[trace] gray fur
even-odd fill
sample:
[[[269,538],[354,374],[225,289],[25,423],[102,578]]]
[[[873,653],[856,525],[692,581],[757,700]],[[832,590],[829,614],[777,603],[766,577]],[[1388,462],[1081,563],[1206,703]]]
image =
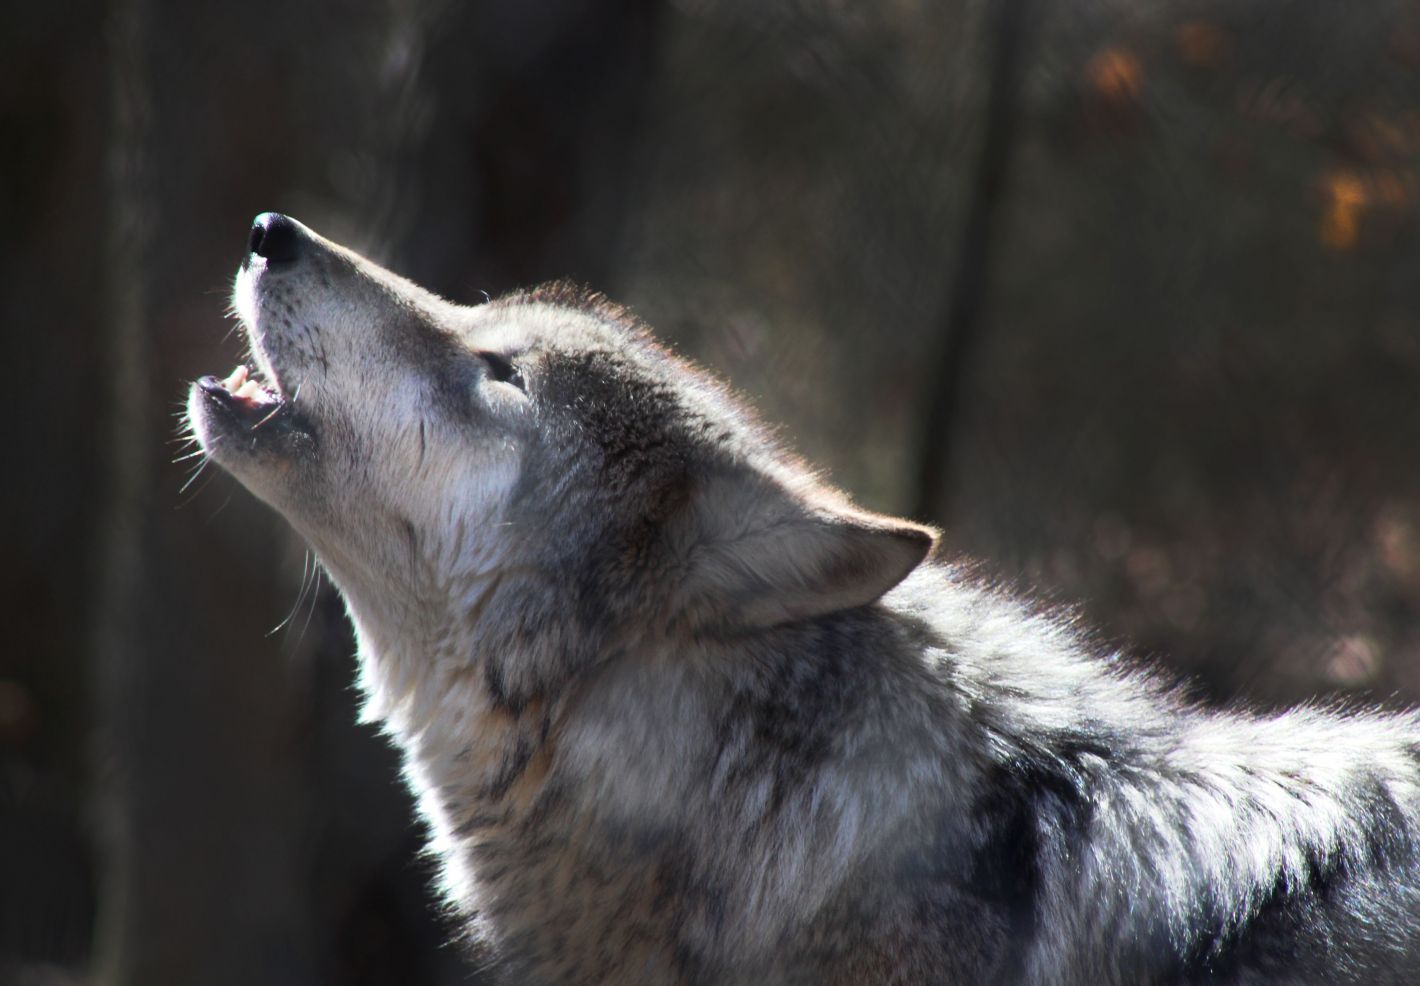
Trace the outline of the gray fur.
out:
[[[193,427],[213,457],[282,513],[313,546],[343,593],[357,633],[365,710],[399,745],[440,861],[444,895],[517,983],[840,984],[1392,984],[1420,982],[1419,725],[1416,715],[1304,708],[1273,716],[1201,711],[1117,657],[1094,652],[1067,619],[1028,608],[928,559],[932,531],[855,508],[778,445],[722,386],[659,346],[621,308],[560,287],[466,308],[451,305],[305,230],[300,259],[278,266],[251,257],[235,291],[257,365],[288,399],[272,422],[254,428],[195,386],[188,406]]]

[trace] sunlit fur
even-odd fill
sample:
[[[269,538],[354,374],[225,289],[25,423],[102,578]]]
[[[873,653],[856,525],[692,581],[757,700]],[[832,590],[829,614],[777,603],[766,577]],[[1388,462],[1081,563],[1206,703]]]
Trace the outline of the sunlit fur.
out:
[[[281,431],[243,433],[193,390],[188,415],[210,454],[292,522],[343,592],[357,636],[365,713],[399,745],[441,866],[443,892],[514,983],[941,984],[1420,983],[1419,724],[1415,715],[1304,709],[1273,716],[1200,711],[1118,657],[1094,651],[1068,621],[996,594],[926,556],[934,536],[924,528],[857,509],[782,450],[722,386],[659,346],[622,309],[566,289],[547,289],[468,308],[451,305],[306,231],[300,258],[276,270],[255,258],[239,277],[235,299],[259,364],[295,403]]]

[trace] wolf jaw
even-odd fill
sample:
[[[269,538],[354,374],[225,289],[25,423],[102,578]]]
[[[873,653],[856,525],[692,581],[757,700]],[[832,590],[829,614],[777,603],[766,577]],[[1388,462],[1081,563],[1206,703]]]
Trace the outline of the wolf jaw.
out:
[[[219,406],[225,408],[240,422],[254,429],[268,421],[288,404],[276,387],[263,382],[260,377],[253,374],[248,366],[241,364],[236,367],[228,377],[221,379],[211,375],[200,378],[196,385]]]
[[[247,339],[252,363],[239,363],[224,379],[208,374],[196,380],[191,391],[188,417],[199,437],[206,431],[211,436],[204,442],[210,453],[220,446],[222,438],[241,438],[239,444],[251,449],[261,448],[269,437],[299,433],[309,437],[310,425],[295,410],[295,395],[287,396],[269,358],[261,351],[255,317],[242,317],[242,330]]]

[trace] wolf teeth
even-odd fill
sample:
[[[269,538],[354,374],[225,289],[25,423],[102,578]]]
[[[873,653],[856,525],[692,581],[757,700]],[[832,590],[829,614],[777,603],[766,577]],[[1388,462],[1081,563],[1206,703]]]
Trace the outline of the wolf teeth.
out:
[[[249,370],[247,366],[243,364],[236,367],[228,377],[223,382],[224,388],[231,392],[236,393],[237,389],[242,387],[248,382]]]
[[[241,385],[234,393],[235,398],[252,401],[264,396],[264,392],[261,386],[256,380],[248,378]]]
[[[233,398],[252,404],[269,404],[279,402],[280,397],[257,378],[247,365],[239,365],[220,384]]]

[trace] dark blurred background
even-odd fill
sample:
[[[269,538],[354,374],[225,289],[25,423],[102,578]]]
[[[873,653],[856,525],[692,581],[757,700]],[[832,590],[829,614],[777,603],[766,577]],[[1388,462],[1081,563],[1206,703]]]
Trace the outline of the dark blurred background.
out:
[[[339,601],[274,514],[173,444],[186,380],[231,369],[240,354],[223,309],[253,214],[279,209],[462,302],[553,277],[575,277],[630,304],[666,337],[746,390],[796,445],[867,505],[944,524],[949,550],[979,560],[983,575],[1079,607],[1105,636],[1191,676],[1201,700],[1268,706],[1317,694],[1390,704],[1420,699],[1420,6],[1399,0],[679,0],[383,0],[376,2],[73,0],[6,4],[0,24],[0,287],[8,352],[0,561],[0,981],[37,984],[449,984],[476,981],[426,890],[429,868],[392,751],[372,728],[355,726],[351,644]]]

